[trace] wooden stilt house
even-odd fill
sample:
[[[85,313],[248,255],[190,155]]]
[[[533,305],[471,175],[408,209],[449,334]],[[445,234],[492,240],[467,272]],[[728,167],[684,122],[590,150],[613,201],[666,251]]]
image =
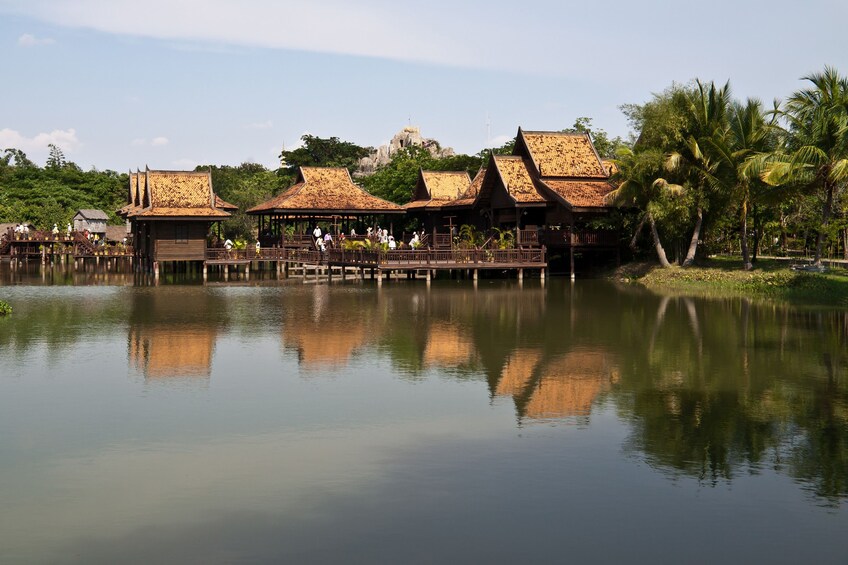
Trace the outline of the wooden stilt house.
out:
[[[129,203],[118,212],[130,221],[134,245],[139,259],[155,269],[160,262],[202,261],[206,259],[207,238],[211,224],[228,218],[233,207],[220,200],[214,193],[212,186],[211,172],[163,171],[145,169],[145,171],[130,175]]]

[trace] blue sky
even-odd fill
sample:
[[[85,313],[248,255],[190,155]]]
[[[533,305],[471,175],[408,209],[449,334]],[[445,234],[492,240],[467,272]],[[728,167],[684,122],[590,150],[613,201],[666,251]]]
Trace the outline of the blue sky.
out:
[[[841,27],[848,18],[848,3],[831,0],[680,2],[469,1],[431,0],[427,2],[316,0],[296,2],[264,0],[225,1],[221,0],[0,0],[0,42],[4,52],[0,107],[0,149],[14,145],[42,164],[50,141],[62,147],[68,157],[85,168],[191,168],[200,163],[233,164],[251,160],[273,168],[282,147],[292,148],[304,133],[338,137],[363,145],[379,145],[408,123],[421,127],[422,134],[469,154],[513,136],[519,125],[527,129],[563,129],[577,117],[586,116],[614,136],[629,133],[619,105],[643,102],[675,81],[729,79],[736,97],[782,98],[803,85],[799,77],[831,65],[848,74],[848,36]]]

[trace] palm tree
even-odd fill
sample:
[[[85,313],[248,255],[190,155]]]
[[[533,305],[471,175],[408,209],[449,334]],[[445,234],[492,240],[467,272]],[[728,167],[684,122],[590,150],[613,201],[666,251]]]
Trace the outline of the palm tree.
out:
[[[848,181],[848,80],[831,67],[825,67],[824,72],[813,74],[802,79],[813,83],[811,87],[797,91],[789,98],[779,114],[788,124],[786,149],[773,154],[762,179],[774,186],[793,185],[817,194],[823,199],[821,221],[817,236],[814,264],[820,266],[825,235],[832,213],[836,194]]]
[[[644,224],[648,223],[658,259],[662,267],[669,267],[670,264],[660,238],[656,223],[658,201],[663,194],[680,194],[681,187],[667,182],[659,176],[664,158],[663,153],[657,149],[649,149],[638,151],[622,147],[618,152],[617,164],[620,171],[612,178],[619,183],[616,189],[606,195],[606,201],[614,205],[636,207],[642,211],[639,224],[634,234],[630,247],[635,247],[635,241]]]
[[[686,111],[689,125],[677,150],[670,153],[666,161],[666,169],[670,172],[678,175],[682,185],[692,192],[696,210],[696,220],[686,257],[683,262],[684,267],[691,265],[694,261],[703,221],[704,211],[709,202],[710,193],[723,187],[720,177],[721,161],[709,151],[712,140],[721,139],[726,135],[728,110],[730,99],[730,90],[729,83],[718,89],[713,82],[706,84],[696,81],[696,89],[686,93],[687,99]]]
[[[771,153],[776,148],[776,139],[773,113],[771,120],[767,119],[761,102],[756,99],[748,99],[745,105],[735,102],[731,103],[728,116],[728,127],[721,136],[714,135],[706,141],[720,164],[721,172],[717,177],[740,202],[740,239],[744,270],[751,270],[753,266],[748,246],[747,227],[748,211],[754,194],[761,192],[763,183],[760,177],[762,170],[762,157]]]

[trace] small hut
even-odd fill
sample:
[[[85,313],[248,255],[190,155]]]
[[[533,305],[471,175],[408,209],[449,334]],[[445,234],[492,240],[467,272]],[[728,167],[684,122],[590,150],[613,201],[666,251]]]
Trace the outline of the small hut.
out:
[[[72,221],[74,230],[80,232],[87,231],[92,234],[98,235],[102,238],[106,233],[106,229],[109,218],[105,211],[94,209],[80,209],[75,214]]]
[[[311,227],[320,222],[337,230],[347,232],[354,227],[362,235],[365,226],[378,223],[386,217],[390,218],[403,215],[403,208],[393,203],[371,195],[353,182],[347,168],[300,167],[294,185],[275,197],[248,210],[247,213],[258,217],[261,246],[302,245],[311,241]],[[287,226],[293,226],[298,235],[286,234]]]

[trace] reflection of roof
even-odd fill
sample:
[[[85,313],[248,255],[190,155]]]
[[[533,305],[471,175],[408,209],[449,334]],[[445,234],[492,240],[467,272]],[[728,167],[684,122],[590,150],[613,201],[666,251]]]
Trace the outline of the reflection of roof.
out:
[[[146,192],[141,207],[129,213],[135,218],[182,217],[220,219],[228,217],[230,214],[215,207],[215,196],[212,190],[211,174],[207,172],[169,171],[160,171],[148,170],[145,174]]]
[[[576,350],[547,361],[543,361],[541,351],[534,349],[519,349],[512,354],[503,368],[495,393],[500,396],[512,396],[522,416],[532,419],[548,419],[590,415],[593,400],[619,378],[614,364],[609,361],[609,354],[600,350]]]
[[[525,131],[519,130],[519,135],[523,140],[539,175],[543,177],[586,177],[603,178],[608,176],[592,144],[588,134],[580,133]]]
[[[299,325],[295,330],[288,325],[284,326],[284,339],[286,344],[298,349],[300,363],[307,367],[320,367],[325,366],[336,367],[346,365],[354,351],[365,343],[367,337],[363,328],[357,325],[349,327],[328,325]]]
[[[561,198],[569,205],[575,207],[605,207],[604,197],[614,189],[608,182],[603,180],[587,181],[544,180],[544,185],[551,189],[555,194]]]
[[[352,182],[349,172],[346,168],[301,167],[294,185],[270,200],[246,211],[253,214],[274,211],[283,212],[287,211],[305,213],[338,212],[363,213],[402,213],[403,209],[397,205],[369,194]]]
[[[424,363],[428,366],[456,367],[468,362],[473,358],[475,350],[473,342],[461,332],[459,327],[449,324],[435,323],[429,328],[427,344],[424,353]]]
[[[136,368],[141,369],[146,378],[160,378],[194,376],[209,377],[211,370],[211,364],[216,338],[215,329],[208,327],[153,327],[146,329],[142,326],[130,326],[129,356]]]
[[[475,176],[466,190],[456,200],[444,204],[444,206],[449,207],[469,206],[473,205],[480,191],[482,185],[486,170],[485,168],[481,168]]]
[[[530,380],[535,369],[541,357],[540,351],[533,349],[519,349],[512,354],[507,361],[502,370],[500,379],[496,390],[496,394],[502,396],[515,396],[520,395]]]
[[[494,157],[493,162],[510,196],[519,203],[538,202],[544,202],[545,198],[537,191],[531,175],[532,162],[519,156],[499,156]]]

